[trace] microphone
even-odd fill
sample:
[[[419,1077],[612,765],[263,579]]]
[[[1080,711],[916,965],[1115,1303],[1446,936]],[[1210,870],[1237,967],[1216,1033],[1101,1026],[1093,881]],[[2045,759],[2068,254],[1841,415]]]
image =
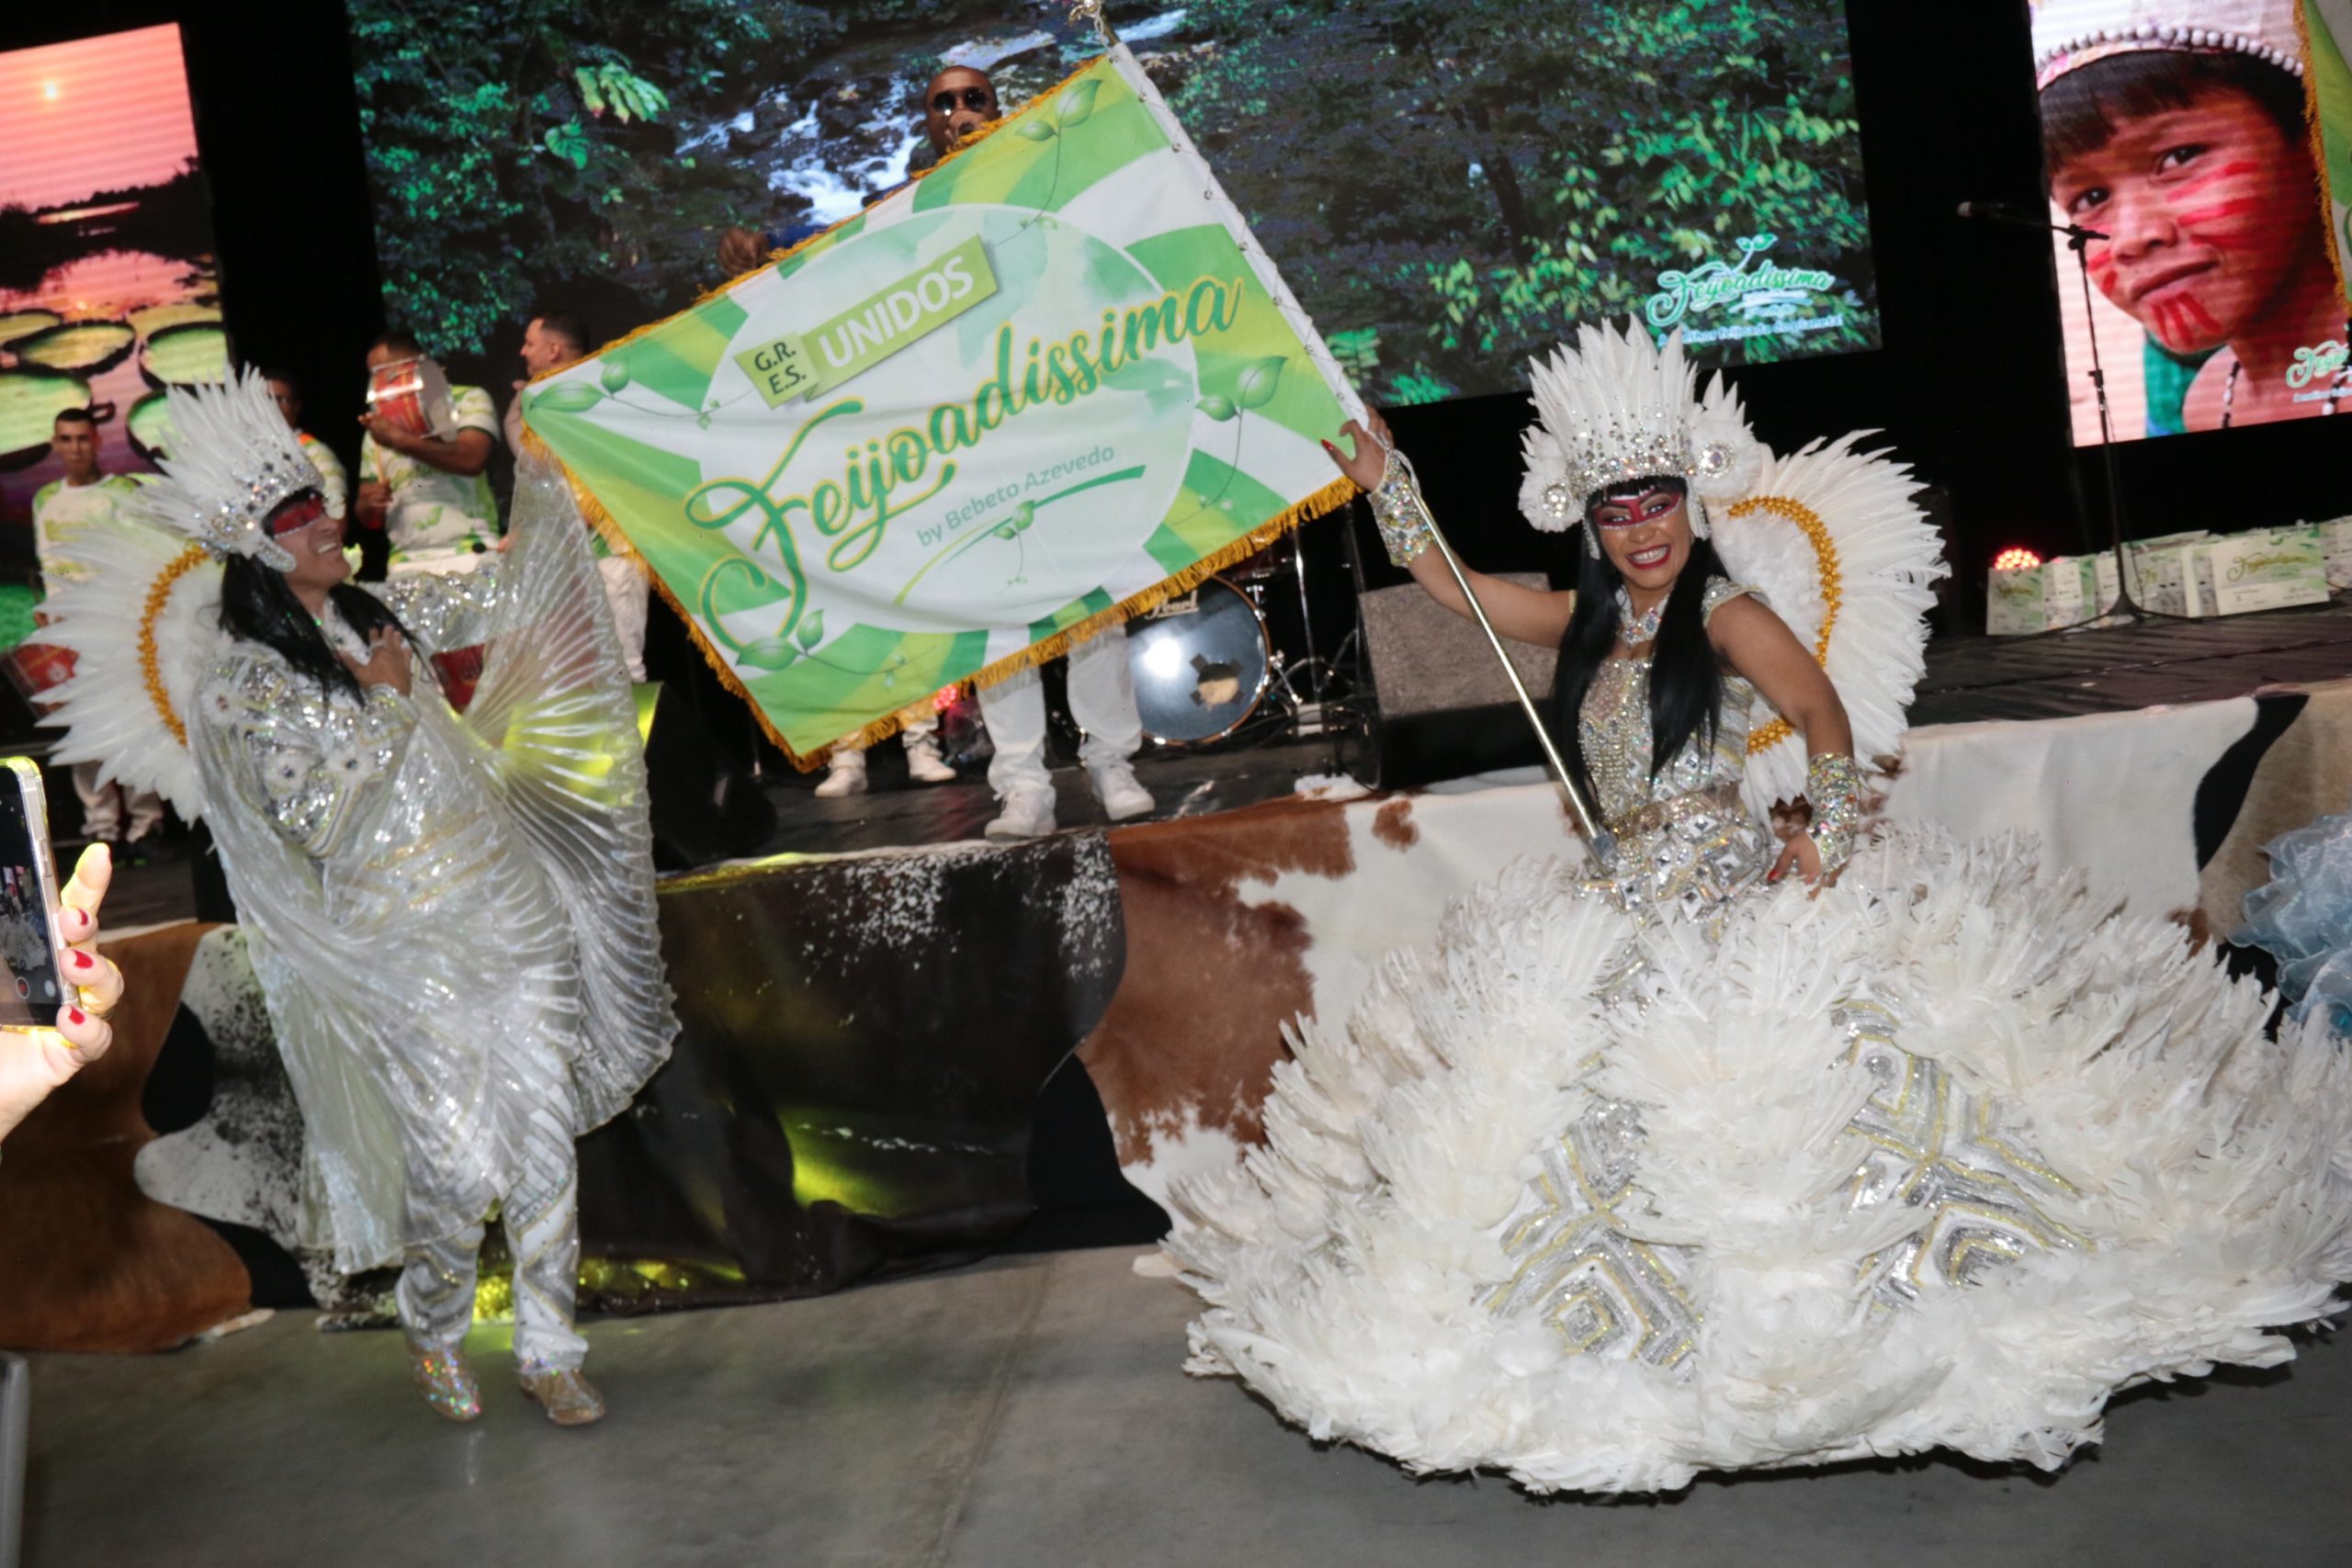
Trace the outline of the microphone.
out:
[[[2060,233],[2077,243],[2109,239],[2108,234],[2076,225],[2054,223],[2042,215],[2031,212],[2009,203],[1964,201],[1958,205],[1957,213],[1962,219]]]

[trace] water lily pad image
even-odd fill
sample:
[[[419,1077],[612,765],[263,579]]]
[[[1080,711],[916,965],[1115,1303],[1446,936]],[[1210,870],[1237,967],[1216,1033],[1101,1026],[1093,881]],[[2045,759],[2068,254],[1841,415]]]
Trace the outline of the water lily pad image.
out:
[[[168,454],[175,434],[170,420],[165,394],[160,390],[144,394],[132,405],[127,425],[130,440],[135,451],[151,463]]]
[[[161,328],[147,339],[141,355],[141,372],[150,383],[158,387],[226,378],[228,367],[227,334],[219,321],[196,321]]]
[[[128,321],[140,338],[146,339],[169,327],[194,323],[220,321],[221,313],[218,306],[198,303],[173,303],[151,306],[130,311]]]
[[[94,377],[119,363],[136,344],[137,335],[126,322],[94,321],[63,323],[17,340],[10,347],[21,364]]]
[[[53,417],[63,410],[90,406],[90,389],[87,380],[70,373],[41,367],[24,367],[0,371],[0,469],[16,470],[29,467],[50,454]]]
[[[43,309],[31,309],[0,313],[0,346],[6,346],[21,339],[61,324],[62,318],[58,312]]]

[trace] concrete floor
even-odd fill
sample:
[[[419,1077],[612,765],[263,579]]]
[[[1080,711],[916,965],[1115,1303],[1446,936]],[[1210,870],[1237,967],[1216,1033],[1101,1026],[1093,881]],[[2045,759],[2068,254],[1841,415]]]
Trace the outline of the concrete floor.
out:
[[[1032,1257],[796,1303],[592,1325],[592,1366],[615,1414],[583,1433],[552,1429],[505,1384],[503,1334],[476,1336],[487,1414],[468,1430],[440,1424],[407,1389],[394,1335],[318,1336],[301,1314],[170,1356],[36,1358],[28,1565],[379,1563],[959,1565],[1224,1568],[1533,1563],[1840,1565],[2296,1565],[2340,1561],[2352,1542],[2352,1351],[2312,1344],[2290,1370],[2125,1396],[2111,1414],[2109,1445],[2056,1479],[1934,1461],[1706,1482],[1668,1501],[1535,1503],[1497,1480],[1417,1482],[1369,1454],[1313,1446],[1231,1383],[1189,1381],[1178,1371],[1188,1299],[1172,1281],[1137,1278],[1121,1249]]]

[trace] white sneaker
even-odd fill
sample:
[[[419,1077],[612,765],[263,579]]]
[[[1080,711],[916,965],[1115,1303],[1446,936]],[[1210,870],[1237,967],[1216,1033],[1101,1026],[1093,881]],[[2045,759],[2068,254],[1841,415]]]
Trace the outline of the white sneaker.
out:
[[[1055,796],[1050,789],[1018,787],[1002,798],[1001,815],[986,826],[986,837],[996,840],[1037,838],[1052,833],[1055,829]]]
[[[844,750],[835,752],[830,760],[828,776],[816,787],[815,794],[819,798],[834,799],[865,792],[868,786],[865,758],[862,751]]]
[[[1110,821],[1120,822],[1148,814],[1156,808],[1154,797],[1139,784],[1129,762],[1119,761],[1088,769],[1093,786]]]
[[[935,738],[930,735],[908,736],[905,744],[906,758],[910,775],[915,781],[925,784],[955,782],[958,777],[956,771],[944,761]]]

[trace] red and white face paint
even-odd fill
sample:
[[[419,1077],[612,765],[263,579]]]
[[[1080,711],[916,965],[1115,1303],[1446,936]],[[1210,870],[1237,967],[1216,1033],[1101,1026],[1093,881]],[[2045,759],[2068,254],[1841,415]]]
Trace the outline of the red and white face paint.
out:
[[[1670,586],[1688,562],[1693,536],[1687,497],[1671,487],[1659,486],[1634,493],[1616,495],[1593,502],[1588,509],[1589,537],[1613,564],[1631,588],[1650,592]]]
[[[2308,187],[2312,164],[2301,146],[2290,145],[2275,118],[2255,98],[2233,88],[2216,87],[2199,92],[2186,107],[2123,121],[2098,151],[2069,160],[2054,173],[2051,196],[2068,220],[2111,236],[2091,243],[2086,256],[2093,280],[2109,299],[2132,316],[2165,347],[2181,355],[2211,350],[2245,333],[2305,262],[2314,242]]]
[[[327,516],[326,503],[319,493],[312,491],[298,495],[272,513],[267,521],[268,531],[274,539],[311,526]]]

